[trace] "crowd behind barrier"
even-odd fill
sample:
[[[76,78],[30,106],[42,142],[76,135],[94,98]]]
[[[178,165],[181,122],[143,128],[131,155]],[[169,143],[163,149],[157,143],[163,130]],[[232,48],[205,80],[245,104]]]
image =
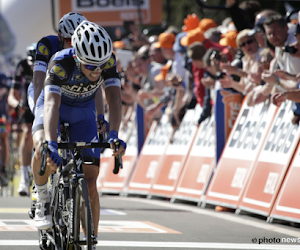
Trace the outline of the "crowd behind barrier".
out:
[[[200,18],[193,12],[185,18],[183,28],[171,26],[157,36],[146,37],[137,31],[136,24],[131,23],[133,32],[127,39],[122,38],[114,42],[114,48],[120,56],[123,51],[131,51],[133,56],[126,67],[121,67],[125,128],[128,120],[136,122],[138,137],[143,134],[144,146],[136,145],[138,154],[135,160],[131,161],[130,172],[126,181],[114,183],[118,188],[117,194],[124,195],[136,194],[151,197],[164,197],[172,201],[179,200],[193,201],[204,207],[212,204],[218,210],[234,209],[238,213],[245,211],[266,216],[268,220],[279,219],[299,222],[300,206],[295,200],[298,184],[292,173],[296,173],[298,160],[297,148],[299,140],[299,110],[300,94],[297,89],[300,69],[300,31],[297,15],[287,18],[272,10],[261,9],[258,1],[237,2],[228,0],[226,5],[229,15],[221,24],[212,19]],[[117,193],[104,188],[105,179],[109,177],[98,177],[98,192],[103,193]],[[127,114],[138,107],[143,110],[133,119]],[[119,57],[123,65],[127,59]],[[106,173],[111,174],[111,168]]]
[[[108,149],[101,154],[100,171],[97,181],[98,192],[125,195],[143,195],[149,198],[157,196],[174,200],[186,200],[195,202],[203,207],[213,205],[220,210],[233,209],[238,213],[245,211],[266,216],[268,220],[279,219],[300,222],[300,203],[296,200],[299,183],[296,178],[300,165],[299,161],[300,81],[300,14],[287,18],[270,9],[262,10],[259,1],[244,1],[239,3],[234,0],[226,0],[227,18],[220,23],[208,18],[200,18],[196,13],[190,13],[183,21],[183,27],[170,26],[160,34],[149,36],[144,35],[134,21],[125,22],[126,35],[116,32],[117,39],[113,44],[121,80],[122,114],[122,124],[118,135],[127,142],[126,153],[123,157],[123,166],[118,175],[112,173],[114,162]],[[1,142],[0,182],[1,186],[7,185],[8,139],[9,130],[3,128],[9,124],[18,125],[18,118],[26,108],[20,104],[21,96],[18,96],[16,84],[20,70],[17,68],[13,78],[14,86],[5,78],[0,78],[0,95],[2,100],[6,100],[9,92],[16,96],[17,102],[12,101],[0,103],[1,116],[0,133]],[[27,174],[27,163],[23,163],[24,174]],[[29,65],[33,58],[28,57],[27,61]]]

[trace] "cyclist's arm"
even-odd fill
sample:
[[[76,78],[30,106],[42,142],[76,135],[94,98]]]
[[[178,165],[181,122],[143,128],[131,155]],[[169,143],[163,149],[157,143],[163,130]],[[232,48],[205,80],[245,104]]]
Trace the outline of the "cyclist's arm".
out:
[[[96,112],[96,116],[97,118],[98,114],[100,114],[104,115],[104,103],[102,89],[103,88],[99,87],[95,95],[95,102]]]
[[[110,86],[105,89],[106,98],[109,106],[109,118],[110,130],[112,130],[119,131],[119,127],[121,122],[121,113],[122,109],[121,96],[121,88],[117,86]]]
[[[43,115],[44,123],[45,140],[57,141],[57,131],[59,116],[59,109],[61,102],[61,87],[62,83],[68,79],[65,78],[61,79],[59,74],[60,70],[65,71],[65,69],[61,68],[58,71],[57,68],[56,61],[52,61],[49,66],[47,73],[47,78],[45,82],[44,93],[44,111]]]
[[[61,101],[61,97],[60,94],[52,92],[51,92],[47,89],[53,86],[49,85],[45,88],[44,110],[43,119],[44,119],[44,123],[45,139],[48,140],[57,141],[57,130],[59,115],[59,109]]]
[[[43,88],[44,83],[46,75],[46,72],[40,71],[34,71],[33,76],[34,93],[34,105],[35,107],[38,98]]]

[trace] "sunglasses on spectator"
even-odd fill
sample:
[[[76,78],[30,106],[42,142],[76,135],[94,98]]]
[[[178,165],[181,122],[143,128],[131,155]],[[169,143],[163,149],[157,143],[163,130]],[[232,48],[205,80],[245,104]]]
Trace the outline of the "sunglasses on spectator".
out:
[[[253,43],[253,39],[251,39],[245,42],[240,44],[240,47],[242,47],[246,46],[247,43],[249,45]]]
[[[71,38],[64,38],[66,42],[70,45],[72,45],[71,40]]]

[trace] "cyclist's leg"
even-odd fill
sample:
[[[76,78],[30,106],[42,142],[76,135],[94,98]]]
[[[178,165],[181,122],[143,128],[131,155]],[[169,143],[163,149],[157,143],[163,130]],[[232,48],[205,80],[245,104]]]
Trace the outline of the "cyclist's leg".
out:
[[[89,102],[91,103],[86,103],[80,107],[76,108],[69,109],[62,104],[60,108],[63,114],[67,114],[70,118],[66,121],[70,123],[69,133],[70,141],[73,142],[78,141],[93,142],[97,142],[100,140],[98,138],[95,114],[95,106],[94,102]],[[100,149],[84,149],[83,154],[84,158],[88,157],[87,161],[95,160],[95,165],[84,166],[85,177],[88,184],[89,193],[94,227],[95,232],[95,236],[97,236],[98,227],[100,212],[100,206],[98,192],[97,194],[96,182],[99,171],[99,167]],[[61,115],[61,121],[64,122],[63,117]],[[84,234],[85,236],[85,229]]]
[[[18,191],[20,195],[29,195],[29,176],[28,172],[30,167],[32,151],[33,142],[32,139],[31,131],[33,119],[34,118],[32,114],[29,110],[28,111],[27,109],[22,118],[22,128],[23,132],[22,137],[20,142],[20,146],[21,168],[21,178],[19,187]]]
[[[48,192],[48,186],[47,188],[48,180],[50,173],[50,168],[46,167],[45,175],[41,176],[38,173],[40,169],[41,163],[41,156],[40,149],[42,145],[44,139],[43,118],[43,98],[42,93],[39,98],[38,103],[40,99],[42,99],[41,104],[37,105],[37,109],[35,115],[35,119],[32,126],[33,142],[35,149],[34,155],[32,159],[32,169],[35,186],[37,193],[37,199],[35,215],[35,224],[37,228],[41,230],[46,229],[52,227],[52,221],[49,209],[50,203],[50,196]]]
[[[10,154],[8,136],[6,123],[6,119],[1,118],[0,121],[0,137],[1,149],[1,153],[0,158],[1,156],[0,175],[0,182],[1,186],[4,186],[8,185],[9,181],[7,174],[7,169],[9,158],[9,152]]]
[[[97,177],[99,173],[99,166],[91,165],[83,165],[84,171],[84,176],[87,182],[91,206],[92,218],[93,216],[94,232],[95,236],[97,236],[98,230],[98,225],[100,217],[100,205],[99,196],[97,190],[96,183]],[[85,231],[83,228],[84,234],[85,236]]]

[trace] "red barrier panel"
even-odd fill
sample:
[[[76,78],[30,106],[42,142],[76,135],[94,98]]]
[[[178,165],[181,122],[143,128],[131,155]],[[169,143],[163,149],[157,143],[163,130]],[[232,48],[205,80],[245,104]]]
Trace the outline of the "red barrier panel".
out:
[[[159,123],[153,122],[151,126],[144,144],[139,156],[137,163],[132,176],[128,185],[123,192],[130,194],[135,194],[148,195],[154,179],[157,173],[158,167],[163,157],[170,140],[171,134],[172,136],[173,129],[170,123],[167,115],[163,115]]]
[[[214,116],[211,117],[202,122],[199,128],[186,163],[177,185],[175,192],[172,198],[172,202],[177,199],[185,200],[189,200],[198,202],[211,175],[212,170],[215,165],[215,141]]]
[[[278,110],[262,149],[259,156],[253,172],[252,173],[244,193],[238,207],[239,210],[243,210],[267,216],[269,216],[270,213],[283,180],[298,143],[300,135],[300,129],[298,125],[293,125],[291,122],[293,103],[288,101],[283,103]]]
[[[126,141],[127,145],[126,154],[122,157],[123,165],[123,169],[120,169],[118,174],[113,174],[114,164],[114,160],[110,162],[110,164],[105,178],[104,179],[103,184],[101,190],[102,193],[121,193],[123,189],[126,185],[135,164],[137,157],[138,150],[137,147],[137,133],[136,128],[134,122],[132,126],[129,124],[120,137]]]
[[[149,197],[154,196],[164,196],[171,197],[175,189],[175,187],[180,175],[191,146],[197,129],[195,123],[199,116],[202,109],[198,106],[193,110],[188,110],[185,115],[178,129],[175,133],[172,139],[172,143],[168,145],[166,152],[160,165],[158,173],[155,179],[151,188]]]
[[[283,182],[283,184],[280,190],[268,220],[270,223],[274,219],[278,219],[300,223],[300,202],[299,197],[300,183],[299,179],[300,173],[300,145],[299,145],[294,157],[293,161]]]
[[[205,196],[202,196],[202,205],[204,208],[206,203],[216,205],[225,206],[231,208],[236,208],[243,189],[250,174],[253,166],[257,158],[266,136],[273,119],[276,112],[276,107],[269,104],[267,100],[265,103],[258,104],[253,107],[249,107],[246,102],[244,102],[228,139],[216,169]]]

